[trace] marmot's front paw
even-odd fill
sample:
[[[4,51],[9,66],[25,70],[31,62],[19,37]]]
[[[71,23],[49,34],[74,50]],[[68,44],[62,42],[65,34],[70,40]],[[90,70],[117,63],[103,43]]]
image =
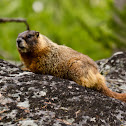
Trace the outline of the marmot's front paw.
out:
[[[21,64],[17,66],[23,71],[29,71],[29,72],[31,71],[22,64],[24,63],[21,63]]]
[[[28,68],[24,67],[20,68],[21,70],[31,72]]]

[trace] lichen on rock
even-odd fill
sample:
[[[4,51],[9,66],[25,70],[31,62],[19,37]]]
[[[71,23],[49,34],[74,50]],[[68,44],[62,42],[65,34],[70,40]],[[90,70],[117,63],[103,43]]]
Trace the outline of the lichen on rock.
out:
[[[67,80],[58,78],[48,75],[43,75],[37,74],[30,72],[21,71],[18,67],[3,60],[0,60],[0,125],[6,126],[9,125],[14,126],[18,125],[25,126],[39,126],[43,125],[54,126],[64,126],[64,125],[68,126],[72,125],[75,126],[90,125],[88,126],[97,125],[126,125],[126,103],[120,101],[103,95],[98,92],[91,89],[80,86],[74,82]],[[126,92],[126,52],[121,52],[123,53],[118,53],[107,59],[102,60],[97,62],[99,66],[101,72],[106,76],[107,84],[113,91]]]

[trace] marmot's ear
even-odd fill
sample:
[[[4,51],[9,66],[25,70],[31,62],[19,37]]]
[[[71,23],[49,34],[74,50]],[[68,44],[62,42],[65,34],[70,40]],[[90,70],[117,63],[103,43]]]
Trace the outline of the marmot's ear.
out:
[[[35,33],[38,39],[39,35],[39,32],[35,32]]]

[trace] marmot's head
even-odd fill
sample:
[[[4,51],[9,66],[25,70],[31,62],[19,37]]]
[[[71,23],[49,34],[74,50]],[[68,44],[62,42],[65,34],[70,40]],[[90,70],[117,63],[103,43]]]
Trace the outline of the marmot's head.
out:
[[[40,45],[39,40],[39,35],[40,37],[39,32],[33,31],[26,31],[21,33],[18,35],[17,41],[16,39],[17,43],[17,47],[20,53],[24,53],[31,52],[35,50],[37,50]]]

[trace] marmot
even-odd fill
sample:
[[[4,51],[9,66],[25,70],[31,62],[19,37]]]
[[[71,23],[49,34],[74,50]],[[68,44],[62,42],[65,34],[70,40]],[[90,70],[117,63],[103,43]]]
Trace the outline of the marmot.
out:
[[[17,46],[20,56],[21,59],[26,67],[26,68],[35,73],[43,74],[47,74],[66,79],[72,80],[80,85],[97,90],[102,93],[110,97],[112,97],[120,100],[126,102],[126,93],[121,94],[112,91],[106,86],[104,77],[99,73],[98,68],[96,64],[91,58],[68,47],[63,45],[59,45],[53,42],[45,36],[35,31],[26,31],[24,32],[19,34],[17,40]]]

